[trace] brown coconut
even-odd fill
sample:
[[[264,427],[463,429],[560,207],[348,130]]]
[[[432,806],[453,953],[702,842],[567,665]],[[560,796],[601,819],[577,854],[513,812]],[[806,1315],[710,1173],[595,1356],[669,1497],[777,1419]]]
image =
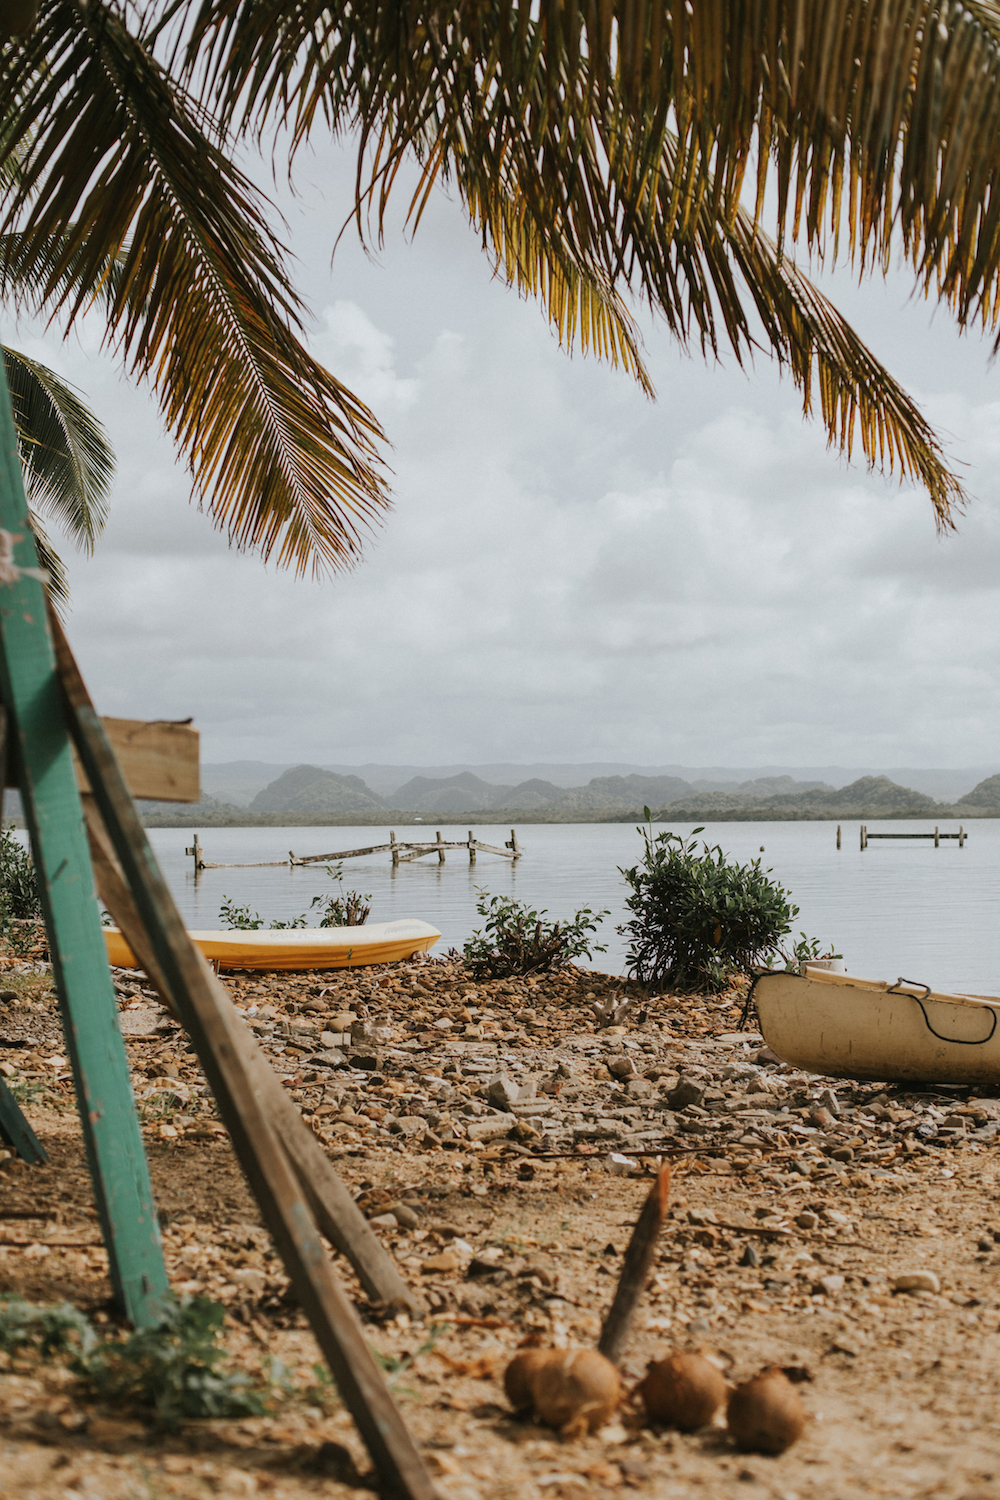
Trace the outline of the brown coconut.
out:
[[[775,1455],[783,1453],[801,1436],[806,1420],[805,1412],[797,1390],[780,1369],[772,1366],[734,1389],[729,1398],[727,1413],[729,1429],[739,1449]]]
[[[645,1377],[639,1387],[649,1417],[652,1421],[684,1430],[691,1430],[708,1425],[726,1398],[727,1387],[722,1374],[715,1364],[700,1354],[677,1352],[659,1361],[650,1363]]]
[[[504,1387],[507,1397],[515,1411],[522,1411],[533,1407],[534,1403],[531,1388],[531,1378],[536,1369],[548,1360],[561,1357],[563,1351],[537,1348],[526,1348],[516,1353],[506,1368],[504,1375]]]
[[[528,1377],[536,1417],[544,1424],[557,1429],[565,1436],[576,1436],[595,1431],[610,1419],[621,1400],[621,1385],[619,1373],[615,1366],[594,1349],[549,1351],[554,1355],[535,1366]]]

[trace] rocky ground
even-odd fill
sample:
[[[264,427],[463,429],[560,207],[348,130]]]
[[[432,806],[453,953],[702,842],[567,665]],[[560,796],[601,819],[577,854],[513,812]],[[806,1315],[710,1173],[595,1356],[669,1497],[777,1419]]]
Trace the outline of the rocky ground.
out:
[[[914,1092],[812,1077],[782,1065],[740,1021],[743,996],[681,997],[627,991],[612,977],[576,969],[545,979],[477,983],[455,958],[328,974],[226,977],[228,990],[348,1184],[429,1308],[422,1323],[371,1309],[342,1261],[337,1262],[444,1500],[694,1493],[729,1497],[912,1496],[1000,1499],[995,1366],[1000,1350],[1000,1216],[995,1148],[1000,1099],[939,1087]],[[203,1293],[227,1305],[225,1341],[235,1363],[270,1388],[270,1414],[241,1421],[196,1421],[162,1432],[141,1412],[104,1409],[59,1364],[0,1354],[0,1492],[80,1500],[209,1495],[365,1495],[368,1460],[328,1380],[234,1159],[192,1052],[137,973],[115,973],[172,1282],[179,1293]],[[510,1414],[502,1392],[503,1365],[525,1337],[561,1344],[595,1343],[634,1220],[661,1157],[674,1165],[670,1220],[622,1367],[631,1389],[651,1359],[676,1348],[705,1350],[734,1381],[773,1363],[795,1370],[810,1419],[803,1439],[780,1459],[737,1453],[722,1425],[688,1435],[649,1429],[637,1404],[592,1438],[567,1440]],[[0,1163],[0,1291],[47,1303],[69,1298],[101,1327],[115,1322],[49,974],[44,965],[8,960],[0,992],[0,1066],[49,1152],[49,1166],[31,1169],[9,1156]]]

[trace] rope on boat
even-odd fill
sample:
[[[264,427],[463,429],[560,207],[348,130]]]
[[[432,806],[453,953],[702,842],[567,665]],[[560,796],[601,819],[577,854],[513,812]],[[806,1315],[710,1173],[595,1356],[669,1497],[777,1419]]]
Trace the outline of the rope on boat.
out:
[[[895,984],[884,993],[902,995],[915,1001],[921,1010],[927,1028],[935,1038],[951,1044],[976,1046],[983,1045],[991,1040],[997,1028],[997,1012],[993,1007],[989,1008],[992,1022],[991,1029],[983,1039],[973,1040],[947,1037],[935,1030],[923,1005],[931,993],[930,987],[922,982],[907,980],[899,976]],[[897,987],[905,984],[924,991],[923,996],[909,995]]]

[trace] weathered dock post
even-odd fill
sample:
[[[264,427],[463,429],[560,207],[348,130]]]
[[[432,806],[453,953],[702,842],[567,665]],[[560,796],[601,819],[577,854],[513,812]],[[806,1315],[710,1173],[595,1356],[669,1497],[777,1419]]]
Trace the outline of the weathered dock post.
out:
[[[516,834],[516,830],[511,828],[511,839],[505,842],[505,847],[512,849],[512,857],[515,861],[521,856]]]
[[[436,833],[436,842],[439,864],[442,865],[445,863],[445,854],[443,841],[441,832],[439,829]]]
[[[934,847],[939,849],[940,842],[939,829],[936,824],[934,832]]]
[[[861,824],[860,827],[860,850],[863,851],[867,848],[867,830],[866,825]]]
[[[841,825],[838,824],[836,832],[836,847],[839,851],[841,848]]]
[[[962,825],[960,825],[958,836],[959,849],[963,848],[966,836]]]
[[[473,830],[469,830],[468,835],[468,840],[469,860],[470,866],[476,864],[476,850]]]
[[[203,857],[203,849],[199,842],[197,831],[194,835],[192,846],[186,847],[184,852],[186,856],[193,857],[194,863],[194,872],[196,880],[204,866]]]
[[[391,862],[393,866],[398,866],[399,862],[399,851],[397,845],[395,830],[390,830],[390,844]]]

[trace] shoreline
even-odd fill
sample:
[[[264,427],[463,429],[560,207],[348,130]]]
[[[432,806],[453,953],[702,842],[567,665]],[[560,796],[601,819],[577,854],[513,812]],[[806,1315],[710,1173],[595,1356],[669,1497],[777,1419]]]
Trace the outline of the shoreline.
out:
[[[142,814],[141,820],[145,828],[181,828],[194,829],[228,827],[344,827],[467,828],[470,824],[482,826],[589,824],[645,822],[642,809],[627,811],[483,811],[422,816],[396,811],[384,813],[302,814],[287,813],[226,815],[207,813],[199,815]],[[680,824],[750,822],[892,822],[927,821],[969,822],[1000,817],[1000,809],[937,808],[931,811],[924,809],[887,811],[874,809],[858,812],[721,809],[716,812],[681,808],[656,814],[653,825],[667,827],[672,823]],[[15,819],[16,826],[23,826],[23,819]]]

